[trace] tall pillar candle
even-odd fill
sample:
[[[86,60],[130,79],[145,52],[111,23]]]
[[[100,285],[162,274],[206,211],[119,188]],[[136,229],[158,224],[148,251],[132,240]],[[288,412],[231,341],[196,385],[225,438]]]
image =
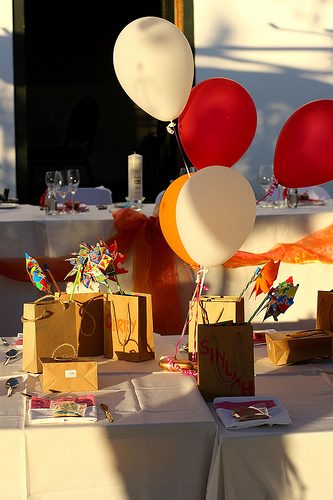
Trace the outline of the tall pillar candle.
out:
[[[142,156],[138,154],[134,153],[128,157],[128,198],[131,200],[141,200],[143,195],[142,190]]]

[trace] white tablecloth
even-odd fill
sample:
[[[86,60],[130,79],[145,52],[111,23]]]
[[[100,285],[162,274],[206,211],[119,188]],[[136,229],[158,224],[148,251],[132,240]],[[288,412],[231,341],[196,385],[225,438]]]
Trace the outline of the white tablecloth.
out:
[[[1,490],[0,497],[7,500],[28,498],[32,500],[59,499],[86,500],[108,498],[116,500],[141,499],[185,499],[190,494],[192,499],[203,500],[217,437],[217,426],[198,390],[194,377],[164,371],[157,365],[160,355],[175,355],[175,347],[161,336],[155,335],[155,360],[139,363],[122,362],[98,357],[99,390],[93,393],[97,404],[102,402],[108,404],[115,422],[108,422],[102,410],[98,408],[98,422],[86,424],[29,425],[26,413],[28,404],[20,392],[26,389],[35,395],[42,396],[38,376],[29,375],[26,383],[26,375],[21,370],[21,358],[15,359],[6,366],[0,365],[0,429],[1,457],[0,472]],[[19,378],[20,384],[11,397],[6,397],[5,380],[14,373]],[[8,348],[0,345],[0,362]]]
[[[292,425],[268,426],[239,430],[226,430],[221,421],[217,418],[215,409],[209,405],[219,427],[219,447],[209,483],[207,500],[306,500],[328,499],[332,497],[333,483],[331,468],[333,457],[333,367],[332,360],[278,367],[273,365],[268,359],[266,346],[256,346],[255,351],[255,378],[256,396],[265,397],[277,397],[287,409],[292,421]]]
[[[63,256],[77,250],[81,240],[95,245],[98,236],[106,240],[115,234],[113,217],[109,210],[99,210],[94,206],[90,206],[88,211],[72,215],[58,216],[47,216],[37,207],[26,205],[10,210],[0,210],[0,257],[24,257],[25,252],[33,256],[49,256],[54,257]],[[324,206],[307,206],[290,209],[275,210],[258,207],[256,221],[252,232],[240,250],[259,253],[270,250],[276,243],[292,243],[308,235],[333,223],[333,201]],[[295,283],[300,285],[295,298],[295,303],[284,315],[280,314],[278,322],[266,321],[267,327],[284,330],[315,327],[315,321],[318,290],[331,290],[333,286],[333,269],[331,265],[317,263],[300,265],[294,265],[281,263],[277,284],[292,275]],[[39,291],[29,282],[15,281],[0,275],[1,304],[0,317],[3,334],[13,335],[22,330],[21,319],[23,303],[35,300],[41,296]],[[228,269],[221,265],[208,270],[205,281],[209,288],[208,293],[212,295],[238,295],[251,277],[257,266],[252,266]],[[262,295],[255,300],[253,296],[248,300],[251,286],[245,294],[245,314],[247,320],[260,303]],[[130,252],[125,266],[131,272],[121,275],[122,288],[126,290],[132,290],[132,261]],[[144,205],[144,213],[148,216],[153,214],[154,205]],[[263,313],[254,319],[253,323],[256,328],[262,324]],[[181,305],[182,310],[186,310],[188,295]],[[65,290],[66,284],[61,282],[61,289]]]
[[[304,206],[293,209],[278,209],[257,207],[257,216],[253,230],[240,250],[253,253],[261,253],[269,251],[278,243],[293,243],[304,237],[333,223],[333,203],[331,200],[326,206]],[[319,263],[301,264],[291,264],[281,263],[278,277],[273,287],[293,275],[294,283],[300,285],[295,297],[295,303],[285,313],[280,315],[277,323],[271,319],[265,321],[265,326],[276,330],[303,329],[313,328],[315,324],[318,290],[331,290],[333,286],[333,266]],[[211,295],[239,295],[251,277],[258,266],[250,266],[230,269],[221,266],[209,269],[205,280]],[[249,319],[264,297],[263,293],[255,299],[254,295],[249,299],[253,286],[251,284],[244,296],[246,321]],[[253,322],[255,328],[262,326],[264,312],[255,317]]]
[[[17,208],[0,210],[0,258],[17,257],[24,258],[25,253],[31,256],[63,257],[79,250],[79,242],[84,241],[95,246],[99,237],[106,241],[115,234],[114,220],[109,210],[99,210],[94,206],[89,206],[89,210],[81,213],[52,216],[47,216],[38,206],[22,205]],[[41,297],[41,293],[29,282],[16,281],[0,275],[0,296],[1,300],[0,319],[3,334],[13,336],[22,330],[21,318],[24,302],[32,302]],[[130,252],[125,267],[130,272],[121,276],[121,283],[124,290],[132,291],[132,261]],[[144,213],[148,216],[153,214],[154,205],[144,205]],[[66,288],[66,282],[59,282],[60,288],[63,292]],[[116,292],[116,286],[111,285]]]

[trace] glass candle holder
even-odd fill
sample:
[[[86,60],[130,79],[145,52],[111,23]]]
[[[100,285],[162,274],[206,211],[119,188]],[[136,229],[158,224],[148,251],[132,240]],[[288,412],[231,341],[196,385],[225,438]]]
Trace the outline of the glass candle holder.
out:
[[[287,191],[287,204],[288,208],[297,208],[298,204],[298,189],[296,188],[288,188]]]

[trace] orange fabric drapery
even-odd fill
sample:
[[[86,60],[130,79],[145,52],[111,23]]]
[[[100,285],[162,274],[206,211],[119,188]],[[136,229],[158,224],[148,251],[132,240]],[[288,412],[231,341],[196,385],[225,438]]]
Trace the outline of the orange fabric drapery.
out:
[[[118,210],[113,214],[115,222],[116,234],[108,243],[116,239],[119,250],[123,253],[128,253],[131,248],[133,249],[133,291],[152,294],[154,331],[161,334],[180,334],[186,317],[182,315],[178,298],[179,287],[186,288],[184,295],[188,303],[193,292],[193,278],[188,270],[186,283],[180,279],[177,266],[188,266],[177,257],[166,242],[160,228],[158,216],[147,217],[143,214],[129,209]]]
[[[226,268],[233,268],[254,265],[259,265],[264,263],[271,259],[275,261],[280,260],[285,263],[296,264],[304,264],[317,262],[327,264],[333,264],[333,223],[327,227],[310,234],[294,243],[284,244],[286,243],[280,243],[276,245],[270,250],[264,253],[256,254],[238,251],[233,257],[223,264]]]

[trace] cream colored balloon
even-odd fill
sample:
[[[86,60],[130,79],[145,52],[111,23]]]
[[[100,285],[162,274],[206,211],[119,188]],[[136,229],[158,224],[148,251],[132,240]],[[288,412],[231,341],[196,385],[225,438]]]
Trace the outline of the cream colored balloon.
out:
[[[243,175],[237,171],[223,166],[210,166],[200,170],[190,177],[179,192],[176,208],[176,221],[179,234],[185,249],[191,258],[200,265],[207,268],[219,265],[226,261],[238,251],[252,230],[256,215],[256,201],[252,187]]]
[[[129,97],[141,108],[149,114],[162,121],[170,121],[178,117],[185,107],[192,87],[194,71],[194,63],[191,48],[184,34],[173,24],[165,19],[154,17],[143,17],[132,22],[125,27],[119,35],[114,46],[113,63],[118,80]]]

